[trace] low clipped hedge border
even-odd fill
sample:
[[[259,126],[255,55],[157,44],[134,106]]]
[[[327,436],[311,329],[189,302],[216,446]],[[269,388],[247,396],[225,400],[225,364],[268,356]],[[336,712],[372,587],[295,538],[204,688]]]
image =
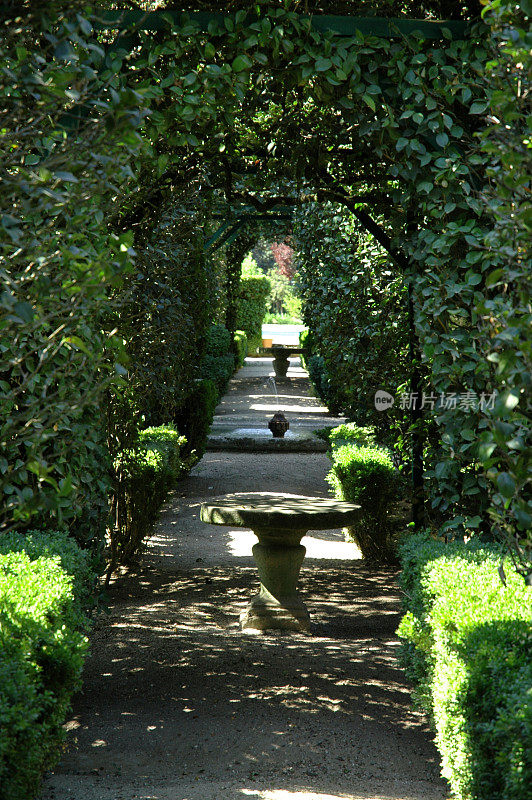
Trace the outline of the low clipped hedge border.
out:
[[[509,558],[502,560],[502,551],[496,546],[476,542],[444,544],[421,533],[408,538],[400,548],[403,569],[401,579],[406,611],[397,632],[406,641],[402,653],[403,662],[416,687],[417,703],[431,715],[436,729],[436,742],[442,758],[442,772],[457,800],[523,800],[530,795],[532,781],[532,590],[515,571]]]
[[[397,471],[389,454],[380,447],[362,446],[353,443],[341,444],[333,444],[342,441],[342,437],[350,436],[363,438],[365,429],[341,427],[329,432],[329,441],[333,442],[329,455],[332,461],[332,467],[326,478],[338,499],[361,505],[361,514],[356,524],[346,529],[349,538],[356,542],[365,558],[386,563],[393,562],[397,559],[395,543],[397,523],[392,515],[396,503],[401,499],[404,483],[402,477]]]
[[[34,797],[38,791],[43,774],[57,762],[65,735],[62,727],[74,692],[80,687],[82,668],[88,645],[86,634],[89,624],[85,611],[95,579],[89,554],[83,551],[64,533],[32,531],[26,534],[4,534],[0,538],[0,793],[3,800],[17,800]]]
[[[378,447],[374,427],[363,427],[351,421],[332,428],[324,428],[315,432],[327,442],[332,450],[344,445],[352,444],[364,447]]]
[[[157,518],[157,514],[169,491],[181,476],[187,472],[195,460],[193,456],[183,455],[182,450],[186,444],[186,438],[180,435],[173,425],[164,425],[145,429],[139,433],[136,447],[122,453],[115,463],[116,476],[115,503],[115,524],[111,539],[111,557],[107,575],[107,582],[117,565],[131,563],[140,551]]]

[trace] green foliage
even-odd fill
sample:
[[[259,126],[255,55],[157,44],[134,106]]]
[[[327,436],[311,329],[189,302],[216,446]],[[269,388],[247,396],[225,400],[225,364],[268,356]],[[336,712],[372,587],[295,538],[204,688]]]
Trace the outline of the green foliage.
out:
[[[491,498],[489,512],[495,531],[510,547],[523,573],[532,584],[532,446],[530,419],[532,412],[530,388],[532,384],[532,314],[530,300],[532,221],[529,187],[532,121],[530,114],[530,79],[532,75],[532,36],[530,27],[532,8],[529,2],[516,3],[504,1],[489,3],[483,14],[493,33],[491,57],[485,68],[485,78],[491,86],[490,123],[481,134],[481,146],[489,185],[485,186],[483,196],[492,225],[481,241],[476,241],[477,272],[485,279],[486,292],[476,299],[478,316],[484,320],[485,336],[479,356],[490,364],[495,373],[492,380],[500,395],[492,411],[483,415],[477,453],[490,484]]]
[[[136,258],[135,269],[124,287],[114,295],[119,304],[120,314],[116,316],[116,325],[127,343],[128,367],[127,385],[124,389],[125,410],[130,412],[137,429],[142,426],[163,424],[173,417],[198,377],[198,364],[203,356],[205,340],[209,341],[209,308],[212,289],[207,274],[201,231],[204,216],[198,209],[199,201],[193,187],[189,187],[186,197],[174,192],[172,209],[161,212],[161,218],[157,224],[135,242]],[[126,414],[121,419],[119,408],[112,410],[121,447],[128,446],[127,431],[129,421]]]
[[[154,246],[159,223],[175,205],[191,186],[222,187],[238,201],[283,194],[304,202],[299,227],[305,301],[332,394],[359,424],[373,423],[392,438],[405,434],[399,410],[377,416],[370,401],[380,379],[392,393],[405,383],[404,287],[411,286],[424,390],[431,395],[499,393],[495,408],[434,408],[425,456],[429,509],[452,535],[476,527],[507,539],[526,576],[531,568],[528,415],[530,364],[528,280],[530,230],[527,165],[529,150],[529,4],[497,0],[485,9],[484,22],[459,39],[444,28],[433,41],[418,31],[407,37],[345,36],[310,29],[305,16],[258,1],[254,20],[239,12],[222,26],[213,21],[206,36],[196,20],[181,18],[157,33],[135,30],[135,47],[126,56],[120,35],[106,53],[92,36],[91,20],[72,16],[68,3],[53,3],[53,31],[39,3],[22,31],[18,22],[4,24],[2,46],[4,122],[1,135],[5,155],[0,232],[5,261],[2,329],[4,396],[2,442],[8,453],[2,468],[7,526],[28,527],[32,517],[74,529],[87,510],[95,515],[79,537],[101,536],[106,484],[99,412],[104,389],[127,366],[120,326],[115,325],[124,295],[117,291],[115,308],[107,300],[131,267],[132,245]],[[158,312],[155,294],[147,293],[157,323],[138,363],[152,377],[151,362],[164,366],[158,387],[136,381],[137,395],[122,384],[118,420],[110,403],[111,457],[135,438],[135,426],[158,420],[166,391],[177,407],[191,390],[208,320],[199,320],[198,352],[187,351],[184,387],[177,386],[171,364],[157,352],[155,332],[174,333],[163,321],[175,319],[161,279],[158,286],[169,316]],[[350,197],[349,208],[360,219],[362,206],[371,204],[390,252],[401,255],[393,274],[376,243],[360,235],[352,218],[330,207],[318,213],[308,198],[338,202]],[[210,309],[200,269],[197,294],[200,313]],[[204,209],[220,198],[219,188],[203,189]],[[257,320],[250,336],[261,337]]]
[[[73,598],[73,603],[78,605],[80,613],[84,612],[93,607],[95,603],[94,593],[96,582],[96,575],[101,566],[100,560],[96,561],[90,552],[80,548],[68,533],[61,531],[50,531],[30,530],[23,533],[13,531],[0,534],[0,554],[6,555],[11,552],[25,552],[32,562],[40,557],[51,558],[59,557],[59,563],[62,569],[72,578]]]
[[[0,307],[0,449],[1,527],[23,529],[31,525],[68,528],[82,544],[98,548],[102,544],[108,510],[107,500],[110,484],[101,406],[104,392],[122,368],[123,348],[121,340],[112,330],[109,294],[129,268],[131,236],[107,227],[108,209],[131,180],[129,161],[141,146],[136,130],[142,115],[142,102],[124,84],[123,76],[104,67],[104,52],[86,39],[88,21],[81,16],[65,18],[59,7],[52,23],[40,15],[47,11],[43,7],[30,16],[24,26],[14,22],[4,24],[0,46],[3,162],[0,207],[1,292]],[[63,125],[75,95],[84,105],[86,120],[67,142]],[[94,83],[99,73],[107,88],[101,97]]]
[[[294,315],[287,314],[283,313],[279,314],[267,312],[265,315],[263,322],[267,324],[294,325],[300,325],[302,320],[300,314]]]
[[[282,274],[276,266],[266,272],[266,276],[270,283],[270,291],[267,302],[267,315],[292,318],[295,320],[295,324],[299,324],[301,317],[301,310],[302,304],[300,299],[296,294],[296,290],[294,285],[287,276]]]
[[[398,632],[408,643],[402,654],[409,673],[415,682],[418,700],[434,720],[444,776],[448,779],[454,796],[462,800],[482,800],[495,797],[505,800],[520,800],[526,796],[532,781],[532,716],[530,642],[532,590],[524,585],[509,558],[502,559],[502,547],[481,545],[477,542],[444,544],[422,534],[407,538],[401,548],[403,570],[401,579],[406,611]]]
[[[199,380],[179,411],[174,421],[178,430],[186,437],[182,452],[185,457],[191,456],[198,462],[204,454],[209,430],[213,419],[219,395],[217,387],[212,379]]]
[[[205,351],[207,355],[215,357],[225,356],[230,352],[231,342],[231,334],[223,325],[214,325],[209,328],[207,333]]]
[[[370,423],[379,427],[381,439],[390,439],[390,431],[394,424],[405,426],[405,414],[396,407],[384,415],[374,407],[374,395],[379,388],[394,394],[407,378],[407,295],[403,277],[390,263],[389,257],[361,227],[352,214],[338,206],[309,204],[297,214],[295,230],[298,244],[297,256],[299,291],[303,301],[303,319],[312,332],[312,354],[322,360],[309,363],[309,372],[318,393],[328,405],[362,425]]]
[[[236,355],[235,354],[236,362],[236,367],[238,368],[243,366],[248,352],[247,339],[247,334],[243,331],[236,331],[233,338]]]
[[[231,350],[231,334],[223,325],[212,325],[208,331],[205,355],[202,364],[202,373],[204,377],[214,382],[218,392],[218,396],[221,397],[235,368],[235,357]]]
[[[117,565],[131,563],[139,553],[156,520],[158,512],[166,497],[168,491],[190,467],[192,463],[189,459],[182,456],[182,449],[186,441],[172,425],[148,428],[139,433],[137,442],[133,448],[121,452],[114,465],[116,477],[113,511],[115,524],[111,532],[111,554],[108,577]]]
[[[262,333],[262,325],[266,310],[266,301],[270,291],[270,282],[265,276],[260,277],[243,277],[240,282],[240,286],[237,301],[237,328],[244,331],[249,339],[260,340]]]
[[[18,800],[35,796],[44,772],[54,766],[60,755],[65,734],[62,728],[72,695],[80,687],[82,667],[88,644],[86,636],[87,620],[81,610],[91,576],[86,555],[62,534],[49,533],[40,538],[40,532],[36,531],[25,537],[10,534],[0,539],[0,783],[4,800]],[[11,545],[17,552],[6,552]],[[77,592],[82,586],[84,591],[80,597]]]
[[[235,363],[235,357],[231,352],[223,356],[211,356],[207,354],[204,359],[203,366],[203,374],[215,383],[218,393],[218,397],[222,396],[234,371]]]
[[[402,478],[395,468],[389,454],[382,449],[351,444],[342,444],[333,447],[330,453],[332,467],[326,478],[338,499],[361,505],[360,520],[348,531],[359,546],[365,558],[382,561],[395,560],[395,526],[392,514],[395,505],[401,498],[401,490],[405,488]]]
[[[309,378],[316,394],[328,407],[331,413],[336,414],[340,413],[341,409],[340,401],[336,392],[334,391],[328,371],[323,357],[319,355],[311,355],[305,362],[306,369],[308,370]]]
[[[373,427],[362,427],[352,422],[331,428],[326,428],[322,430],[326,438],[332,449],[348,444],[353,444],[362,447],[368,447],[373,448],[377,446],[375,431]]]
[[[241,266],[241,278],[258,277],[263,277],[263,272],[259,268],[256,261],[253,257],[252,253],[248,253],[243,260]]]
[[[299,345],[304,351],[301,355],[301,362],[303,367],[308,370],[308,360],[313,353],[313,337],[311,332],[307,328],[299,333]]]

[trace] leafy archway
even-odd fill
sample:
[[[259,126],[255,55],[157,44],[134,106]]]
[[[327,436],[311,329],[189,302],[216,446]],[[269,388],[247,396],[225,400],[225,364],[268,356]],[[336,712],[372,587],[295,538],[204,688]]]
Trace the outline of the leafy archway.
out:
[[[521,533],[528,519],[523,431],[525,420],[520,408],[528,378],[522,326],[512,322],[526,310],[523,249],[494,248],[489,159],[481,150],[478,138],[486,133],[493,96],[486,67],[494,51],[488,28],[480,22],[466,32],[450,24],[410,25],[406,36],[403,24],[388,20],[378,31],[361,21],[343,32],[274,4],[258,2],[251,17],[244,11],[210,19],[168,15],[121,17],[66,18],[54,31],[54,59],[68,68],[54,74],[58,91],[80,76],[79,66],[91,65],[72,95],[72,106],[47,141],[37,145],[33,164],[41,164],[63,145],[62,126],[74,143],[111,112],[110,139],[119,131],[115,156],[122,167],[119,192],[106,185],[105,192],[114,198],[114,216],[108,221],[119,231],[154,228],[162,205],[171,204],[174,189],[196,179],[206,197],[224,196],[229,204],[245,202],[264,212],[275,206],[305,202],[306,198],[334,200],[347,206],[384,246],[411,287],[415,328],[426,375],[425,390],[435,408],[435,418],[442,434],[430,456],[431,500],[447,517],[446,530],[476,528],[483,514],[464,517],[462,499],[489,493],[492,518],[522,556],[527,546]],[[446,398],[467,393],[470,400],[459,415]],[[17,224],[10,219],[3,226],[12,240],[17,235]],[[499,392],[493,408],[478,401]],[[92,50],[91,35],[99,28],[99,45]],[[506,77],[512,88],[521,78],[510,72]]]

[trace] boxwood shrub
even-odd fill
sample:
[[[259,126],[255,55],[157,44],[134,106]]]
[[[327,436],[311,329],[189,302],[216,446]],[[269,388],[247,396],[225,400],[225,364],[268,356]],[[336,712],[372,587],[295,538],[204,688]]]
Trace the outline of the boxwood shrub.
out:
[[[418,533],[401,545],[402,572],[401,579],[406,611],[398,631],[406,644],[402,653],[403,662],[415,685],[417,703],[429,713],[435,725],[437,745],[442,758],[442,774],[448,779],[454,796],[461,800],[522,800],[529,797],[532,784],[532,591],[516,572],[509,558],[504,558],[496,545],[456,542],[445,544]]]
[[[235,332],[233,339],[234,339],[234,347],[236,356],[236,367],[238,368],[244,366],[245,359],[248,353],[248,347],[247,336],[245,332],[239,330]]]
[[[235,367],[235,357],[231,350],[231,334],[223,325],[213,325],[208,331],[205,354],[202,364],[201,371],[203,377],[213,381],[216,386],[219,398],[223,393],[228,382],[234,371]]]
[[[396,470],[389,454],[383,449],[376,447],[365,447],[352,444],[344,444],[331,450],[332,467],[326,478],[333,489],[336,497],[361,506],[361,514],[358,522],[346,530],[349,537],[355,540],[365,558],[387,562],[396,560],[395,540],[397,525],[393,512],[397,503],[401,498],[404,485],[402,477]]]
[[[136,446],[121,453],[115,463],[116,483],[113,511],[115,524],[111,536],[111,556],[108,571],[108,580],[117,564],[130,564],[140,551],[156,520],[158,512],[166,497],[168,491],[182,475],[186,473],[195,460],[182,454],[182,449],[187,440],[171,425],[146,428],[140,432]]]
[[[332,428],[327,428],[321,429],[318,433],[328,442],[332,450],[344,445],[351,444],[366,447],[377,447],[375,431],[374,427],[362,427],[353,422],[349,422]]]
[[[256,276],[252,277],[241,277],[237,299],[237,314],[236,318],[237,328],[245,332],[249,341],[250,352],[255,352],[256,347],[260,346],[262,339],[262,325],[266,313],[267,299],[271,290],[271,284],[266,276]]]
[[[186,440],[181,451],[186,456],[190,456],[198,462],[204,454],[209,430],[213,419],[218,399],[218,390],[214,382],[209,379],[199,379],[193,390],[188,396],[174,421],[178,430],[185,436]]]
[[[54,766],[60,756],[64,733],[62,728],[72,695],[80,686],[82,668],[88,645],[87,637],[88,621],[84,608],[93,576],[88,555],[64,534],[32,532],[26,535],[8,534],[0,537],[0,783],[2,800],[19,800],[36,796],[44,772]]]

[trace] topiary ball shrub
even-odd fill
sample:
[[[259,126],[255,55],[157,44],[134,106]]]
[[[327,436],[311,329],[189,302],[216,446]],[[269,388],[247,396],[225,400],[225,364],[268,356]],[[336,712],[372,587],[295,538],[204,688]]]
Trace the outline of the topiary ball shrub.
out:
[[[346,444],[332,449],[330,456],[333,462],[332,467],[326,478],[337,498],[360,505],[362,509],[360,518],[356,525],[346,529],[347,536],[356,542],[365,558],[375,561],[389,563],[397,563],[396,541],[398,525],[393,516],[395,504],[399,501],[404,490],[404,481],[394,466],[390,455],[385,451],[376,447],[363,447],[352,444]]]

